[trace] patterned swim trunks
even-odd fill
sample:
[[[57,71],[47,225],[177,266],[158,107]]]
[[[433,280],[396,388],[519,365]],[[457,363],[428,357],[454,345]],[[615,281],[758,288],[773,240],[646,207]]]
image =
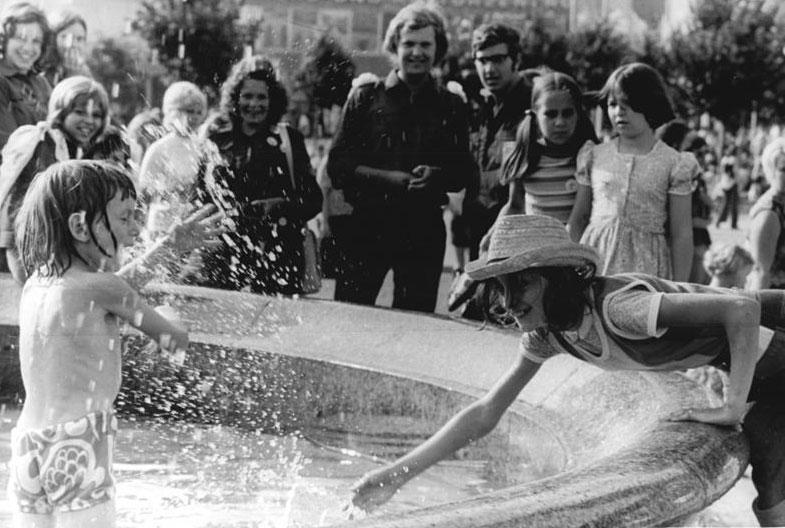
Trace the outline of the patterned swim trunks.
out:
[[[22,513],[45,514],[82,510],[92,507],[112,499],[114,495],[114,479],[111,471],[113,446],[117,428],[117,421],[113,411],[92,413],[73,421],[36,430],[21,431],[15,428],[11,433],[12,454],[9,466],[10,474],[9,490],[11,498]]]

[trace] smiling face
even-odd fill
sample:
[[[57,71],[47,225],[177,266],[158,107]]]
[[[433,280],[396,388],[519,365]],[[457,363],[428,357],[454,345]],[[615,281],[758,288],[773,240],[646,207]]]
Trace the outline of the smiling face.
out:
[[[78,144],[83,147],[89,144],[93,139],[101,130],[105,118],[106,112],[98,101],[85,93],[76,97],[74,104],[73,109],[68,112],[63,120],[62,127],[65,133],[73,139]]]
[[[39,58],[41,56],[44,37],[44,31],[39,24],[34,22],[18,24],[15,29],[14,34],[7,39],[4,59],[8,65],[24,73],[28,72]]]
[[[412,29],[405,27],[401,29],[399,41],[396,50],[396,57],[400,69],[399,73],[404,80],[417,80],[428,74],[434,65],[436,53],[436,33],[432,26],[418,29]]]
[[[479,50],[475,54],[475,66],[483,86],[495,95],[500,95],[505,93],[512,83],[515,77],[515,73],[514,62],[510,56],[507,44],[502,43]]]
[[[629,139],[633,139],[645,134],[649,134],[653,132],[644,114],[633,110],[629,105],[626,98],[622,94],[615,92],[608,97],[607,106],[608,117],[619,135]]]
[[[256,130],[263,126],[267,117],[270,104],[269,89],[268,85],[265,81],[250,79],[245,79],[240,90],[238,98],[238,109],[243,128],[247,131]]]
[[[543,304],[543,297],[548,281],[540,274],[530,270],[525,270],[518,272],[499,276],[497,280],[503,291],[504,306],[509,315],[513,317],[521,330],[527,332],[547,325]]]
[[[555,145],[563,145],[569,142],[575,131],[578,119],[578,115],[574,100],[569,92],[565,90],[544,91],[536,100],[534,107],[538,127],[544,139],[548,142]]]

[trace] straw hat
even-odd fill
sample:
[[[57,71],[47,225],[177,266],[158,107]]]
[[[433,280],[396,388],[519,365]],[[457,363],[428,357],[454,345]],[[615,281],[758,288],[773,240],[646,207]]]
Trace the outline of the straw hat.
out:
[[[466,271],[471,279],[481,280],[530,268],[556,266],[580,267],[587,265],[597,266],[600,257],[594,249],[571,240],[563,224],[554,218],[538,215],[509,215],[501,217],[497,224],[491,238],[488,252],[476,260],[467,264]]]

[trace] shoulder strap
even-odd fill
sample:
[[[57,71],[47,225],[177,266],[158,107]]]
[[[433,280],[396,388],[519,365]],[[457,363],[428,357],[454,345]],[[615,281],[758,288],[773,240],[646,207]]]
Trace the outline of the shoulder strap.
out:
[[[281,139],[281,147],[286,157],[293,189],[296,191],[299,187],[296,182],[294,167],[293,154],[290,135],[289,134],[287,126],[284,124],[279,124],[277,128]]]

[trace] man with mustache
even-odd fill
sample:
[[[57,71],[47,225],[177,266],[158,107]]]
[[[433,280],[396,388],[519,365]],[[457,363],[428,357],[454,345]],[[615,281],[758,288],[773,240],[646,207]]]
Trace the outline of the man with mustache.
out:
[[[447,50],[447,37],[442,16],[424,3],[413,3],[401,9],[391,21],[386,32],[384,47],[393,59],[394,67],[386,78],[362,83],[351,92],[343,110],[341,122],[330,151],[327,171],[335,188],[344,190],[346,199],[354,208],[351,225],[352,235],[345,249],[347,261],[337,277],[335,300],[373,305],[388,271],[394,272],[394,308],[427,312],[434,312],[443,264],[446,236],[441,208],[447,203],[446,192],[457,192],[464,188],[475,169],[469,149],[467,109],[461,98],[437,84],[430,70],[443,59]]]

